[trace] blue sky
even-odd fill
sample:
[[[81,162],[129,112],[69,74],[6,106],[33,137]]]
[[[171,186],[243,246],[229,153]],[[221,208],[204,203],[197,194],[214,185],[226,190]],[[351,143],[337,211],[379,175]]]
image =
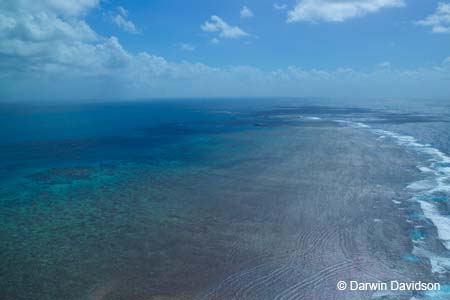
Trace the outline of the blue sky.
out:
[[[287,1],[235,0],[220,1],[142,0],[129,1],[63,0],[3,0],[0,7],[0,100],[41,99],[191,97],[287,96],[362,97],[450,97],[450,2],[414,0],[291,0]]]

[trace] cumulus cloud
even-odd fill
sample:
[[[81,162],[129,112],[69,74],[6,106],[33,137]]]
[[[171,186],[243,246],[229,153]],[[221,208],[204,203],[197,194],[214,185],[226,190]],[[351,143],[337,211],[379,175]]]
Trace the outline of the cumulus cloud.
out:
[[[68,71],[72,73],[80,73],[92,75],[107,74],[110,69],[120,68],[128,63],[130,56],[123,48],[115,37],[107,38],[98,35],[83,19],[84,14],[98,5],[98,1],[85,0],[77,1],[49,1],[5,1],[0,7],[0,48],[0,55],[3,73],[23,72],[29,74],[43,74]]]
[[[292,22],[341,22],[351,18],[359,17],[371,13],[376,12],[384,8],[395,7],[403,7],[405,4],[404,0],[300,0],[294,9],[289,11],[287,21]]]
[[[124,8],[122,6],[118,6],[120,7],[117,7],[117,14],[110,14],[109,17],[111,21],[112,22],[121,29],[130,33],[138,33],[138,31],[134,23],[128,19],[128,11]]]
[[[241,18],[250,18],[254,16],[253,12],[247,7],[245,6],[241,9],[240,14]]]
[[[94,8],[98,6],[100,0],[67,0],[63,1],[53,0],[42,0],[38,1],[22,0],[2,0],[0,4],[0,10],[3,12],[8,11],[12,13],[16,13],[20,12],[27,13],[35,15],[41,13],[52,14],[56,14],[61,15],[67,17],[78,17],[85,14]]]
[[[104,44],[101,38],[82,18],[89,10],[98,5],[98,1],[89,0],[75,1],[21,1],[7,0],[0,3],[0,56],[2,67],[2,73],[12,70],[35,70],[50,64],[57,63],[58,59],[62,57],[61,52],[72,47],[77,48],[84,45],[89,45],[97,43]]]
[[[58,40],[79,40],[83,41],[96,39],[97,35],[84,20],[76,18],[77,14],[85,11],[86,5],[63,6],[60,10],[52,5],[47,7],[44,0],[41,5],[43,9],[39,10],[37,4],[29,6],[23,5],[24,1],[7,1],[0,4],[0,36],[4,42],[9,40],[20,41],[32,43],[43,43],[47,41]]]
[[[440,2],[442,3],[438,3],[438,6],[434,14],[430,15],[424,19],[416,22],[419,25],[431,27],[433,33],[450,33],[450,3],[446,3]]]
[[[236,39],[248,36],[248,34],[240,28],[236,26],[231,26],[224,21],[224,20],[217,16],[213,15],[210,19],[210,21],[206,21],[205,23],[201,25],[201,28],[204,32],[217,33],[219,38],[223,38]]]

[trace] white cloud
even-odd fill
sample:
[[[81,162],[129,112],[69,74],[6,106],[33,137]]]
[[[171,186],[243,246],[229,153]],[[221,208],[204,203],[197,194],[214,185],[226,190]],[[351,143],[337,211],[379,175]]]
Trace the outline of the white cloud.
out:
[[[42,66],[44,70],[46,69],[53,72],[67,71],[74,72],[78,72],[82,75],[86,75],[90,76],[95,75],[108,75],[110,71],[118,70],[128,65],[133,57],[122,47],[116,37],[112,37],[105,40],[101,43],[94,44],[76,43],[69,45],[61,45],[54,50],[52,54],[52,59]]]
[[[416,22],[419,26],[420,25],[431,27],[433,33],[450,33],[450,3],[446,3],[440,2],[434,14],[431,15],[420,21]]]
[[[37,10],[37,4],[30,7],[23,5],[18,0],[18,3],[10,4],[5,10],[2,6],[6,4],[0,4],[0,42],[6,42],[9,40],[18,40],[30,43],[43,43],[47,41],[60,40],[80,40],[84,41],[91,40],[95,40],[97,37],[96,33],[92,30],[86,22],[73,16],[69,18],[63,17],[66,12],[72,14],[83,9],[74,7],[68,11],[64,10],[58,13],[51,9],[46,9],[45,5],[42,5],[42,11]]]
[[[43,74],[66,71],[71,73],[96,75],[101,74],[107,74],[110,69],[116,69],[125,65],[129,62],[130,56],[122,47],[115,37],[106,38],[99,35],[83,20],[84,16],[89,10],[95,8],[99,1],[84,0],[76,1],[30,1],[19,1],[1,2],[0,7],[0,56],[3,74],[8,73],[21,72],[33,74]]]
[[[129,13],[128,10],[127,10],[123,7],[122,6],[118,6],[117,9],[117,10],[121,16],[122,15],[123,17],[127,17]]]
[[[240,17],[243,18],[250,18],[254,16],[253,12],[247,7],[245,6],[241,9],[240,13]]]
[[[128,15],[128,11],[124,8],[122,6],[118,6],[117,9],[118,13],[116,14],[110,14],[109,17],[111,21],[121,29],[130,33],[138,33],[138,31],[134,23],[131,21],[127,19]]]
[[[181,42],[177,44],[178,48],[184,51],[189,51],[191,52],[195,50],[195,46],[194,46],[190,44]]]
[[[56,0],[42,0],[38,1],[22,0],[2,0],[0,3],[0,11],[8,11],[12,13],[16,13],[20,12],[25,13],[36,15],[40,13],[61,15],[65,17],[77,17],[81,16],[85,14],[92,9],[98,6],[100,0],[66,0],[62,1]]]
[[[114,59],[115,55],[122,52],[112,39],[109,45],[85,49],[67,54],[66,58],[72,63],[71,58],[75,56],[77,60],[86,56],[82,69],[78,63],[79,73],[70,72],[70,83],[65,87],[63,79],[67,77],[67,70],[55,67],[41,70],[33,80],[38,86],[38,90],[28,87],[15,90],[15,94],[28,93],[42,95],[42,90],[47,85],[51,96],[61,97],[68,93],[54,93],[55,88],[73,88],[78,85],[77,91],[84,97],[90,97],[93,93],[97,93],[101,84],[108,86],[98,97],[108,98],[112,96],[133,98],[138,97],[225,97],[248,96],[305,96],[310,95],[330,97],[346,97],[350,96],[377,97],[410,96],[419,97],[441,96],[450,94],[450,85],[443,84],[450,81],[450,71],[443,67],[426,69],[398,70],[389,68],[363,72],[348,68],[340,68],[328,70],[320,69],[305,69],[295,65],[270,71],[266,71],[250,66],[213,67],[200,63],[192,63],[188,62],[174,63],[163,58],[144,52],[136,54],[124,53],[127,58],[125,63],[118,65]],[[102,58],[99,64],[95,65],[97,58]],[[94,82],[92,90],[86,89]],[[425,81],[428,89],[422,89]],[[88,82],[82,81],[83,78],[89,78]],[[10,87],[18,84],[16,80]],[[107,84],[104,80],[115,84]],[[42,76],[43,71],[46,75]]]
[[[2,67],[22,68],[21,67],[41,65],[53,60],[55,58],[53,54],[62,47],[66,47],[73,46],[78,47],[79,44],[100,42],[100,38],[82,18],[82,15],[87,12],[89,8],[94,8],[98,1],[66,1],[62,3],[59,1],[51,1],[5,1],[0,3],[0,55],[2,59]]]
[[[217,33],[220,38],[226,38],[235,39],[245,37],[249,34],[236,26],[231,26],[227,24],[224,20],[217,16],[211,16],[211,21],[207,21],[201,25],[201,29],[205,32]]]
[[[112,17],[112,22],[125,31],[132,33],[136,33],[138,32],[133,22],[129,20],[126,20],[123,16],[118,14]]]
[[[301,0],[294,8],[293,10],[289,11],[287,21],[290,22],[300,22],[304,21],[309,22],[318,22],[322,21],[329,22],[341,22],[350,18],[359,17],[369,13],[377,12],[381,9],[391,7],[402,7],[405,5],[404,0]]]
[[[273,6],[274,9],[277,10],[286,10],[287,8],[287,4],[283,3],[274,3]]]

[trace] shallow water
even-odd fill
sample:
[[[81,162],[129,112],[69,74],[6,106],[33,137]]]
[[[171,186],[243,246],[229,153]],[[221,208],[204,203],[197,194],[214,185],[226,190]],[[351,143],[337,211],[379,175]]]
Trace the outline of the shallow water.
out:
[[[388,102],[372,104],[302,99],[234,100],[60,105],[2,105],[0,109],[0,215],[0,291],[3,299],[243,299],[298,299],[304,297],[319,299],[377,299],[374,293],[341,293],[335,290],[336,281],[344,277],[390,279],[396,277],[449,282],[450,256],[447,243],[450,229],[448,171],[450,107],[444,102]],[[396,294],[387,299],[442,299],[448,294],[442,293]]]

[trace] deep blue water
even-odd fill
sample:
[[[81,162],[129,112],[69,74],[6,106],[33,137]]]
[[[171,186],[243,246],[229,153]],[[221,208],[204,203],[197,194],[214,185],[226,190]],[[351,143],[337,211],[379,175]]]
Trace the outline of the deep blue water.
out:
[[[117,103],[109,104],[51,104],[37,105],[33,104],[3,105],[0,109],[0,148],[0,178],[10,179],[16,175],[21,175],[33,169],[104,163],[114,161],[151,161],[155,163],[176,160],[192,160],[202,156],[199,149],[193,150],[192,145],[204,146],[214,142],[213,136],[223,133],[240,130],[253,125],[251,120],[228,113],[219,111],[212,113],[213,108],[201,103],[182,102]],[[181,150],[187,148],[189,153]]]

